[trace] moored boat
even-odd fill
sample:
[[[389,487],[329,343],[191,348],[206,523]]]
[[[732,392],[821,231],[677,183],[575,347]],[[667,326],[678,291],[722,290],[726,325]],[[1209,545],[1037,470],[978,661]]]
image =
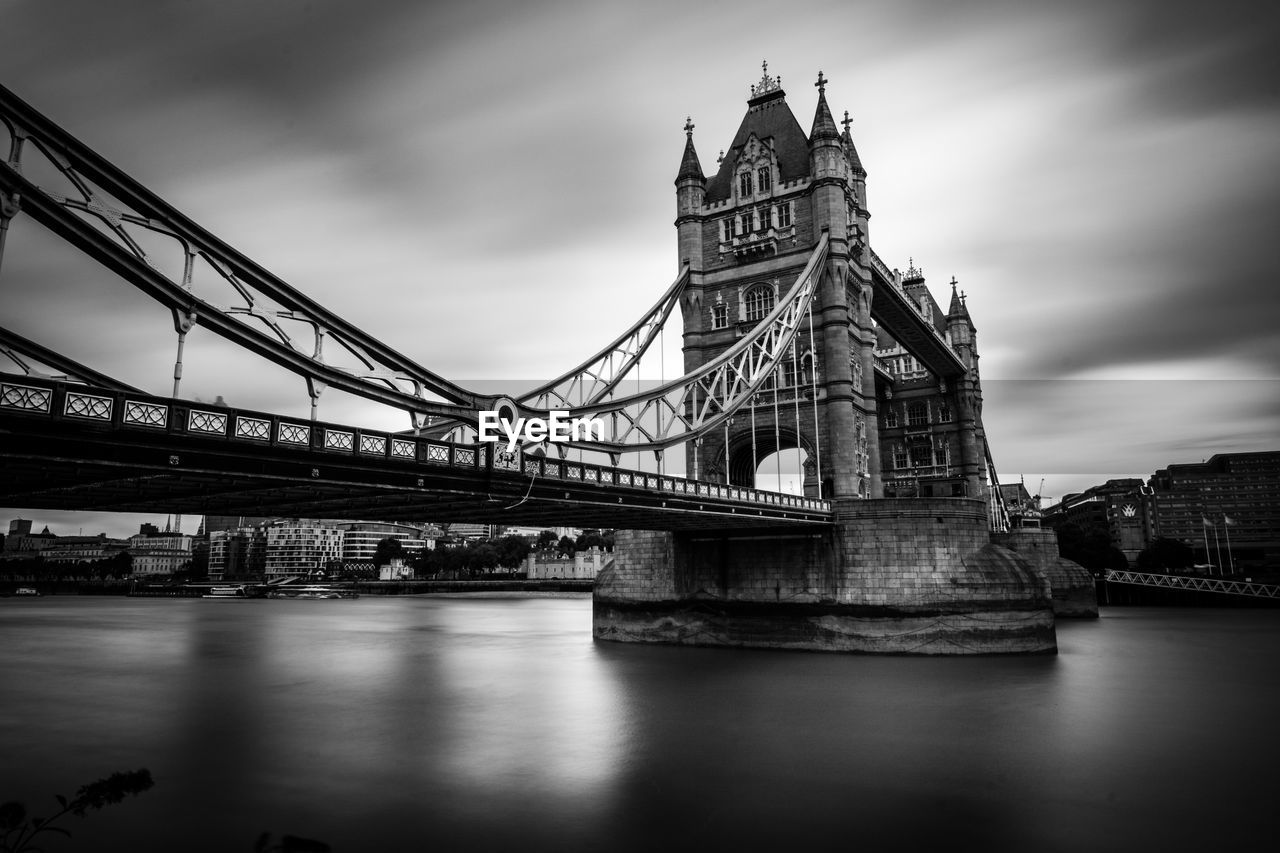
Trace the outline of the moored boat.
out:
[[[237,586],[213,586],[208,593],[202,595],[202,598],[211,599],[242,599],[248,597],[248,593],[243,585]]]
[[[272,590],[267,596],[271,598],[284,599],[355,599],[360,596],[355,590],[316,586],[289,587],[285,586]]]

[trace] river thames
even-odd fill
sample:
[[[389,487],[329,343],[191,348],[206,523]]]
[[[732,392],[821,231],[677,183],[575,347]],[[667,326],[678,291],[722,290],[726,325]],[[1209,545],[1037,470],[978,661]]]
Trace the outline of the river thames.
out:
[[[1275,732],[1280,715],[1280,610],[1112,607],[1096,621],[1058,623],[1059,655],[952,659],[855,656],[594,643],[589,595],[557,597],[368,597],[353,601],[233,601],[60,597],[0,601],[0,800],[22,800],[35,815],[56,811],[53,796],[119,770],[149,768],[156,786],[136,798],[64,824],[74,837],[49,841],[48,850],[250,851],[263,831],[320,839],[340,853],[446,850],[787,850],[810,846],[902,851],[1271,850],[1280,755]]]

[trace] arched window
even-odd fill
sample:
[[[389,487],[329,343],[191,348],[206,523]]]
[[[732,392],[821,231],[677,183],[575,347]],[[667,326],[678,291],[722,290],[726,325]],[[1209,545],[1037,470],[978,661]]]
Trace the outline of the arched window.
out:
[[[757,185],[760,192],[763,193],[768,192],[771,187],[771,168],[768,166],[763,166],[757,169]]]
[[[908,462],[908,458],[906,450],[901,444],[895,444],[893,451],[893,464],[895,469],[905,469],[909,467]]]
[[[814,357],[813,352],[809,351],[802,354],[800,358],[800,373],[798,378],[801,385],[810,385],[814,383],[816,375],[814,368]]]
[[[748,289],[744,295],[745,317],[748,322],[759,322],[774,308],[774,292],[771,286],[767,284],[758,284]]]
[[[928,422],[928,408],[926,403],[920,402],[909,404],[907,411],[907,426],[925,426]]]
[[[891,406],[886,409],[885,416],[885,424],[886,428],[894,428],[898,427],[898,417],[896,409]]]
[[[739,188],[741,196],[746,197],[752,195],[752,176],[750,171],[745,171],[739,174]]]
[[[943,423],[947,423],[952,421],[952,412],[950,406],[945,402],[940,404],[939,411],[939,420]]]
[[[727,303],[716,303],[712,308],[712,329],[721,329],[727,327],[728,323]]]

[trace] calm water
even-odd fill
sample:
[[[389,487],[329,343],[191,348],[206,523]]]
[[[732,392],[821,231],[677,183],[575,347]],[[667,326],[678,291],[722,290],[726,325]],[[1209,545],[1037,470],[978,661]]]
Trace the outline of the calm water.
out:
[[[1275,850],[1272,811],[1279,790],[1280,610],[1107,609],[1097,622],[1061,624],[1058,657],[915,659],[594,644],[590,636],[590,599],[582,598],[364,598],[357,601],[238,601],[66,598],[0,599],[0,799],[23,799],[40,814],[61,794],[116,770],[148,767],[157,786],[139,797],[67,825],[76,835],[49,850],[249,851],[262,830],[320,838],[340,853],[442,850],[790,850],[805,845],[872,850]]]

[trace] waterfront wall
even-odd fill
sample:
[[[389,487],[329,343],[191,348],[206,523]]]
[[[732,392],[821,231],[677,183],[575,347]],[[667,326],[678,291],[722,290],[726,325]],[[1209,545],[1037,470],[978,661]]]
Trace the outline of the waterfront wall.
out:
[[[616,539],[614,567],[601,573],[595,589],[594,635],[603,640],[903,654],[964,654],[1052,652],[1056,650],[1051,589],[1045,577],[1016,552],[990,542],[984,501],[937,498],[839,501],[834,529],[798,534],[794,529],[723,534],[620,532]]]

